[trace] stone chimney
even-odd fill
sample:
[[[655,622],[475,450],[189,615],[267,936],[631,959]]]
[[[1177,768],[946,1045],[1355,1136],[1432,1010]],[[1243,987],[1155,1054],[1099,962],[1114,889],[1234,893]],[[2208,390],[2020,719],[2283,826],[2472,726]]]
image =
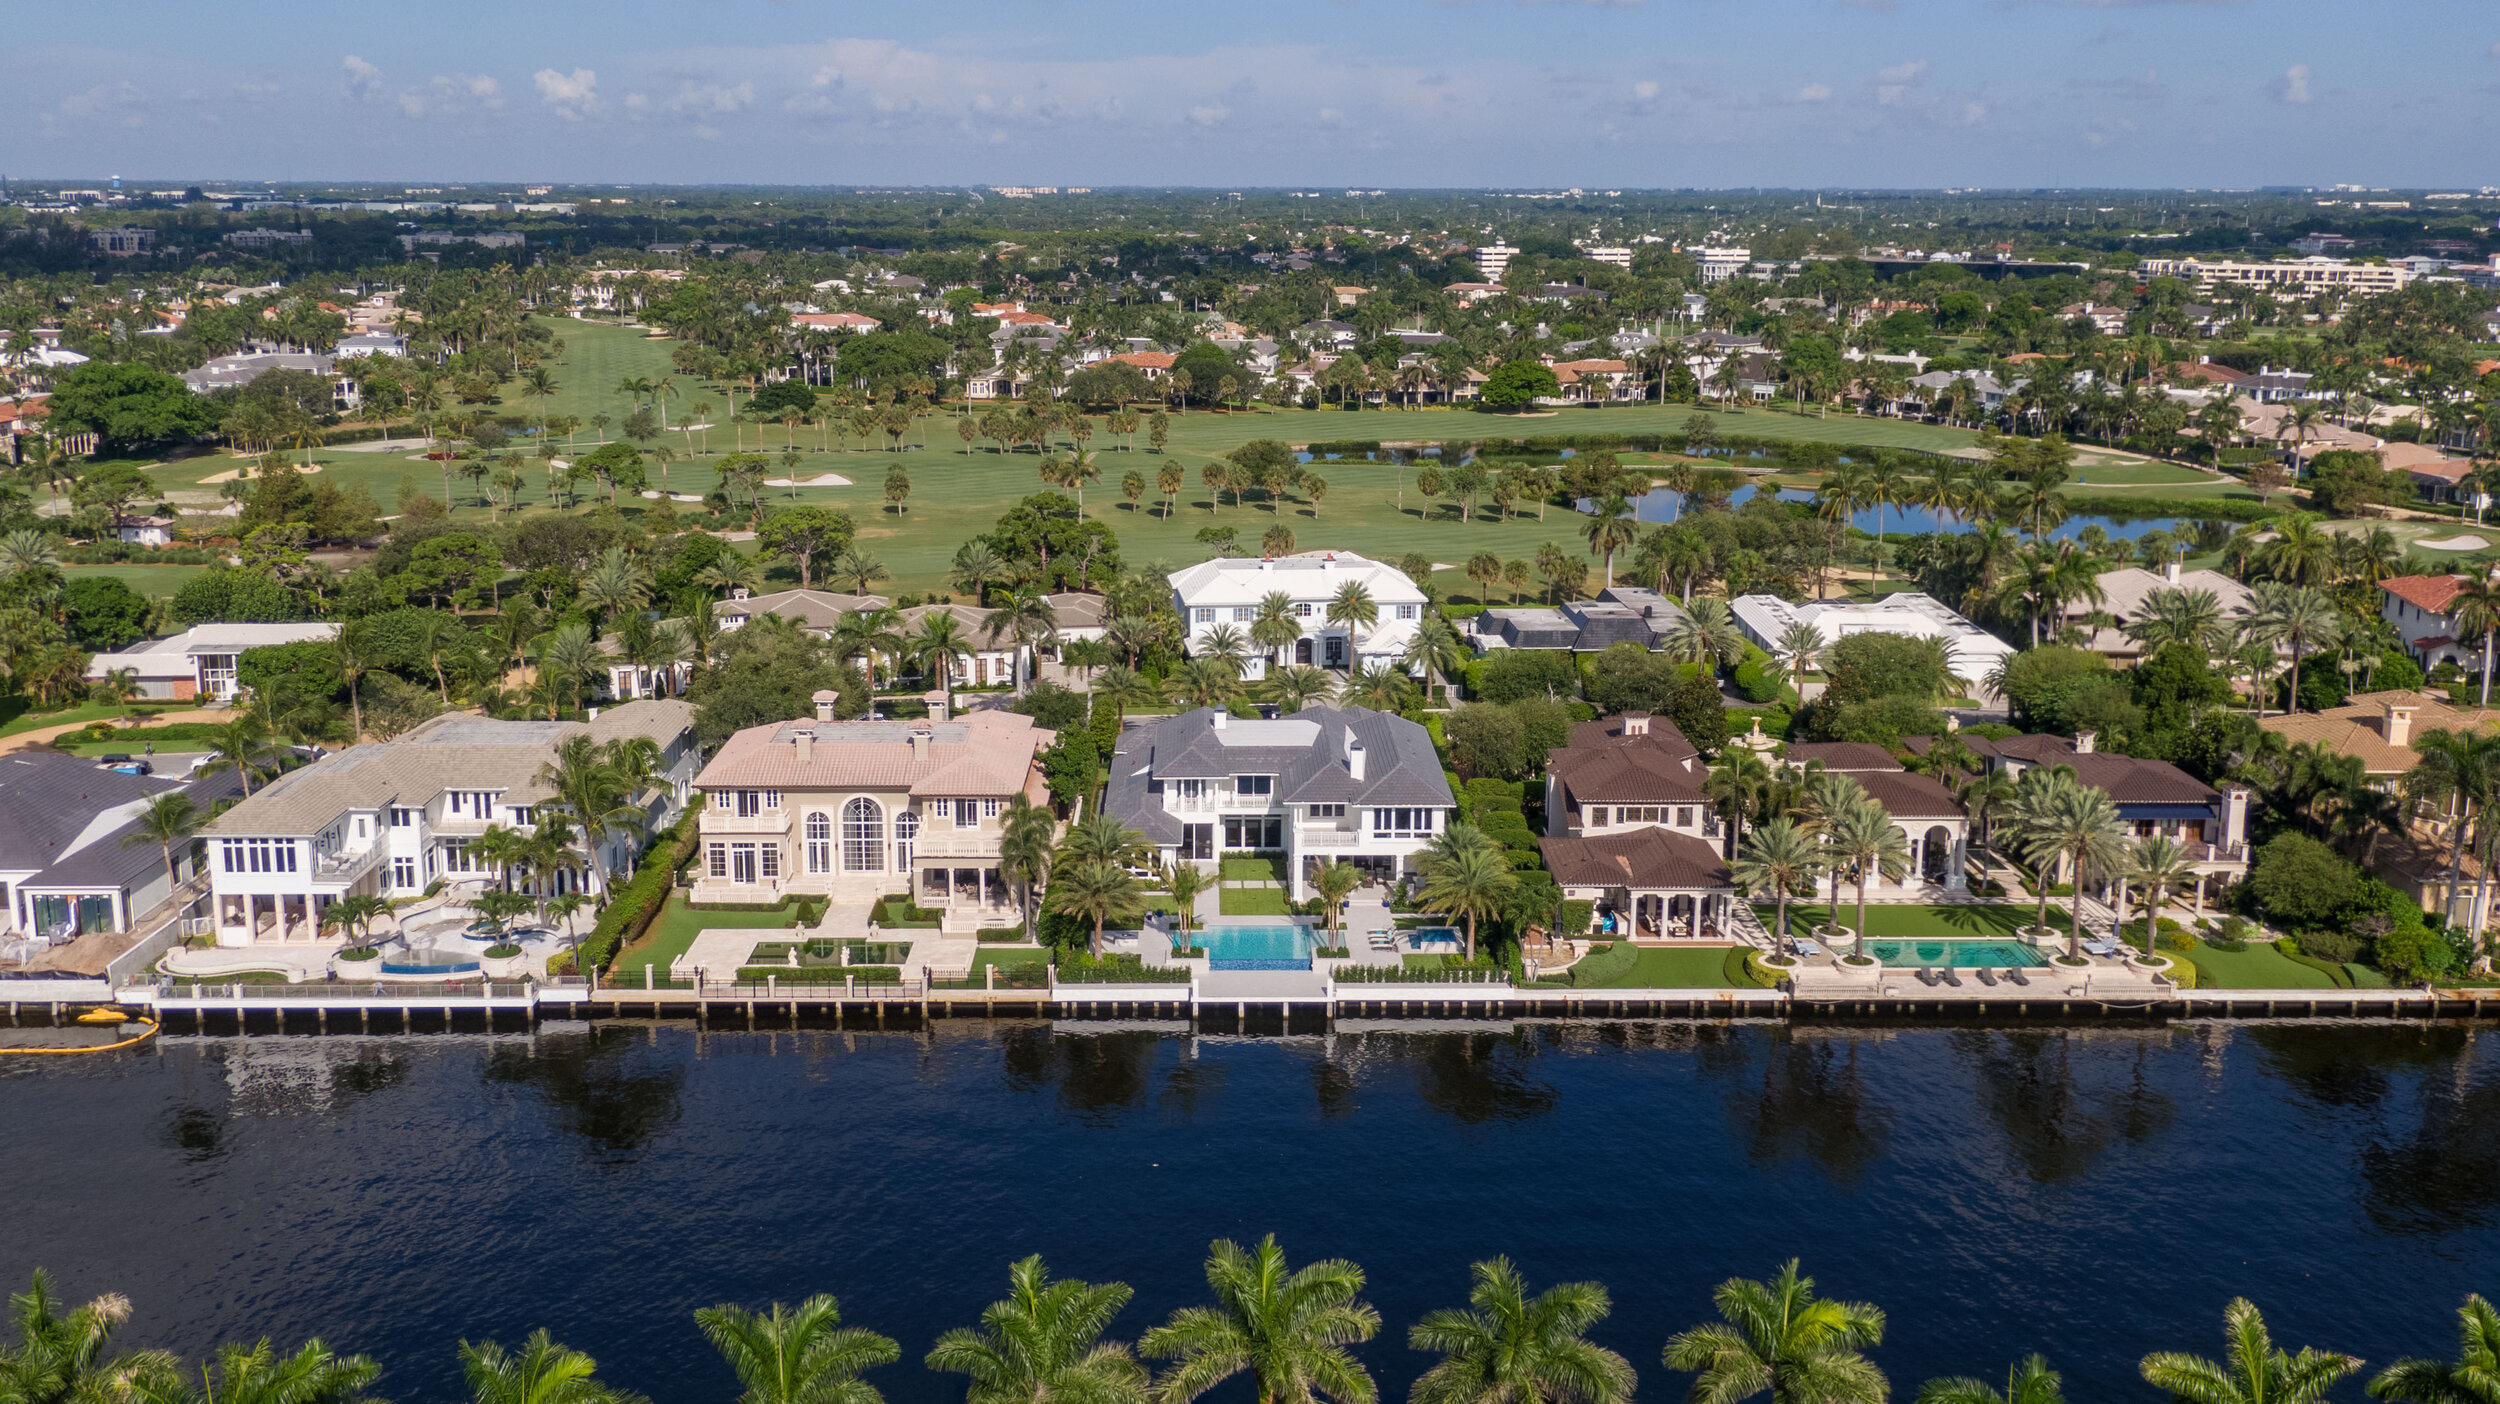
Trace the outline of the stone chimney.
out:
[[[2163,564],[2163,574],[2167,583],[2174,586],[2179,585],[2181,578],[2181,564],[2178,558],[2172,557]]]
[[[1351,778],[1356,781],[1366,780],[1367,755],[1365,746],[1358,740],[1353,739],[1350,732],[1346,752],[1346,762]]]
[[[829,723],[835,720],[835,709],[839,699],[837,693],[829,688],[815,692],[811,697],[816,721]]]
[[[2095,753],[2097,734],[2092,731],[2081,731],[2076,736],[2074,742],[2074,752],[2079,755],[2090,755]]]
[[[928,759],[934,731],[926,727],[915,727],[909,733],[910,743],[915,761],[924,762]]]
[[[804,766],[811,762],[815,735],[813,727],[804,727],[794,730],[795,759],[799,765]]]
[[[947,722],[951,716],[951,694],[942,688],[924,694],[923,699],[931,724]]]
[[[1218,706],[1211,710],[1210,725],[1218,731],[1226,729],[1228,718],[1228,713],[1226,707]]]
[[[2409,747],[2410,727],[2416,707],[2406,703],[2389,702],[2384,705],[2384,735],[2388,745],[2398,747]]]

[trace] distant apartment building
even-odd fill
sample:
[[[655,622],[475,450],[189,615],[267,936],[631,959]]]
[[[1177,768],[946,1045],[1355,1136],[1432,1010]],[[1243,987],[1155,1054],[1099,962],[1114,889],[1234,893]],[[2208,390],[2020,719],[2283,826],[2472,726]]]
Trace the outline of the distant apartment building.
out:
[[[1473,252],[1480,276],[1487,282],[1499,285],[1510,263],[1522,250],[1497,241],[1493,244],[1479,247]]]
[[[1703,283],[1716,283],[1741,275],[1751,265],[1752,257],[1749,247],[1725,246],[1691,246],[1683,251],[1696,261]]]
[[[1581,249],[1583,256],[1589,259],[1627,270],[1631,268],[1633,251],[1630,247],[1608,246],[1596,246]]]
[[[2295,260],[2265,262],[2229,260],[2206,261],[2193,258],[2143,260],[2140,271],[2143,278],[2174,277],[2206,287],[2232,285],[2302,296],[2335,289],[2373,295],[2400,290],[2414,275],[2400,267],[2311,256]]]

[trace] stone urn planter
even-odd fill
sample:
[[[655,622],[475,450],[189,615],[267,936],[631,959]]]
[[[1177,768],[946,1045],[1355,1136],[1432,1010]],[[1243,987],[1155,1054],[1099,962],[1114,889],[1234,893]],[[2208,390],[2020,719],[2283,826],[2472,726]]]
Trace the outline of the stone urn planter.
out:
[[[505,957],[486,955],[480,957],[480,971],[488,980],[508,980],[525,978],[531,973],[532,961],[526,953]]]
[[[1836,954],[1846,955],[1858,950],[1859,938],[1857,931],[1844,925],[1831,924],[1814,927],[1810,933],[1811,938],[1819,942]]]
[[[2027,925],[2016,929],[2015,938],[2035,948],[2046,948],[2062,945],[2066,938],[2066,934],[2048,926]]]

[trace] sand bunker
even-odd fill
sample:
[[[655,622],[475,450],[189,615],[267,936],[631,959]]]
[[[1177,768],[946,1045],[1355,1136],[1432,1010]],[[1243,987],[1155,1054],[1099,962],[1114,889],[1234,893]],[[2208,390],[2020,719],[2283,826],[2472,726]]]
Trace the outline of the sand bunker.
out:
[[[766,486],[787,488],[793,486],[824,487],[851,486],[853,481],[840,474],[825,473],[809,479],[795,481],[789,478],[776,478],[764,480]]]
[[[698,503],[704,500],[701,496],[684,494],[664,494],[657,490],[645,490],[639,495],[645,499],[656,500],[666,496],[675,502]]]
[[[2483,537],[2469,534],[2443,540],[2421,540],[2415,544],[2424,549],[2446,551],[2468,551],[2485,549],[2490,543]]]
[[[200,485],[218,484],[249,476],[243,469],[238,468],[205,477],[199,480]],[[323,465],[316,463],[309,465],[298,463],[289,463],[297,473],[303,475],[317,474],[323,470]]]

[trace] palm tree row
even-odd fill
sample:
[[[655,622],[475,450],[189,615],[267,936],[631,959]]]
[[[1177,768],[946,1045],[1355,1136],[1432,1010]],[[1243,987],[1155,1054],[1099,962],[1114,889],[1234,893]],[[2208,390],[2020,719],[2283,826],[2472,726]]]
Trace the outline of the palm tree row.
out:
[[[927,1369],[966,1377],[966,1404],[1185,1404],[1245,1376],[1262,1404],[1377,1404],[1379,1387],[1351,1348],[1377,1338],[1382,1324],[1358,1264],[1332,1258],[1293,1267],[1272,1235],[1249,1247],[1220,1239],[1204,1261],[1210,1303],[1182,1308],[1131,1343],[1105,1337],[1134,1294],[1126,1284],[1052,1278],[1038,1254],[1010,1265],[1007,1295],[984,1309],[977,1324],[944,1331],[923,1359]],[[336,1353],[317,1338],[283,1354],[267,1340],[224,1346],[193,1371],[162,1350],[114,1352],[111,1339],[132,1308],[116,1294],[64,1311],[42,1270],[10,1301],[19,1339],[0,1353],[0,1404],[383,1404],[371,1391],[381,1371],[367,1356]],[[1429,1311],[1408,1330],[1409,1347],[1436,1359],[1409,1387],[1409,1404],[1631,1404],[1638,1378],[1628,1359],[1587,1339],[1612,1309],[1602,1284],[1567,1281],[1537,1293],[1508,1259],[1473,1264],[1466,1305]],[[1881,1345],[1887,1317],[1873,1304],[1824,1298],[1793,1259],[1768,1280],[1728,1279],[1711,1293],[1717,1319],[1674,1333],[1660,1353],[1665,1368],[1691,1375],[1689,1404],[1885,1404],[1891,1386],[1866,1349]],[[894,1338],[843,1323],[837,1299],[822,1294],[756,1311],[731,1303],[695,1311],[695,1322],[740,1383],[742,1404],[880,1404],[882,1393],[863,1376],[901,1358]],[[2185,1404],[2314,1404],[2364,1364],[2351,1354],[2278,1346],[2253,1303],[2236,1298],[2225,1307],[2222,1358],[2159,1350],[2141,1357],[2140,1376]],[[595,1359],[539,1331],[514,1350],[491,1340],[458,1346],[465,1383],[474,1404],[643,1404],[642,1399],[599,1378]],[[2500,1387],[2500,1312],[2477,1293],[2457,1310],[2459,1342],[2454,1360],[2398,1359],[2367,1382],[2369,1395],[2392,1404],[2495,1404]],[[2003,1389],[1969,1375],[1928,1379],[1915,1404],[2064,1404],[2061,1376],[2035,1353],[2010,1366]]]

